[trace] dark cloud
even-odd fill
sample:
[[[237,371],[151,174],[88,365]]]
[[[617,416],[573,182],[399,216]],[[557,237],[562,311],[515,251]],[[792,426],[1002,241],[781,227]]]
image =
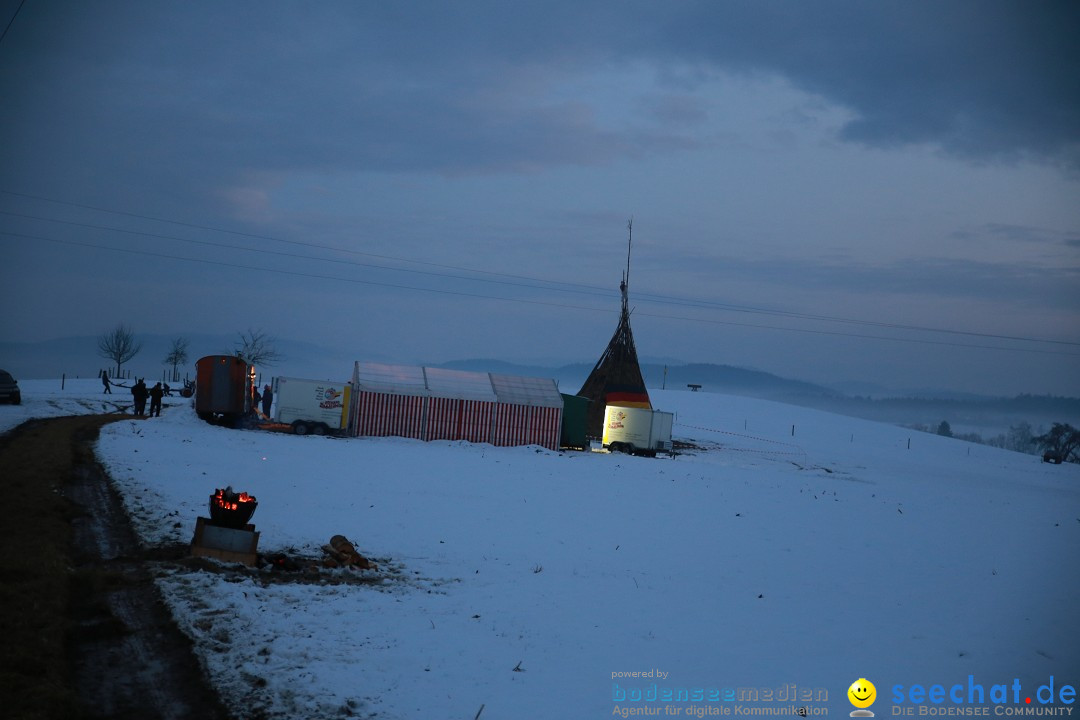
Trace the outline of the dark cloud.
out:
[[[1076,163],[1080,156],[1080,52],[1074,33],[1080,25],[1080,4],[1064,1],[1033,4],[1007,1],[956,0],[945,3],[876,2],[759,2],[708,4],[686,11],[686,17],[668,24],[662,32],[673,54],[696,55],[706,62],[752,71],[769,70],[782,74],[796,85],[849,108],[858,115],[842,131],[846,139],[879,146],[932,142],[948,152],[971,158],[1010,158],[1023,155],[1054,162]]]
[[[1020,3],[964,0],[945,3],[876,2],[574,3],[429,2],[342,4],[219,3],[78,5],[33,3],[24,8],[0,50],[0,88],[7,99],[0,121],[9,149],[3,155],[17,167],[60,163],[74,155],[106,175],[146,174],[181,185],[198,175],[257,170],[484,172],[609,163],[618,158],[694,149],[700,142],[681,130],[701,124],[705,111],[686,89],[718,72],[774,73],[855,113],[841,133],[846,140],[879,146],[926,142],[967,158],[1035,157],[1049,162],[1076,163],[1080,146],[1080,54],[1073,33],[1080,24],[1080,5],[1069,2]],[[644,95],[637,102],[643,120],[630,131],[595,118],[589,97],[553,100],[546,85],[630,63],[650,64],[672,92]]]
[[[569,17],[564,34],[533,30],[559,26],[547,12],[508,12],[504,7],[410,4],[321,5],[303,9],[281,4],[150,6],[140,3],[61,7],[45,3],[22,12],[2,53],[36,58],[33,80],[19,77],[20,63],[0,65],[0,93],[11,99],[0,118],[7,144],[0,157],[22,183],[46,173],[55,192],[56,171],[78,158],[77,167],[118,184],[153,185],[167,192],[200,194],[211,188],[245,182],[253,173],[433,171],[447,175],[531,170],[550,166],[607,164],[614,160],[694,147],[696,142],[655,122],[620,131],[601,124],[587,100],[550,98],[530,91],[529,83],[550,84],[585,60],[580,50],[588,44],[565,37],[586,32]],[[535,65],[554,66],[554,78],[539,77]],[[85,185],[88,179],[65,172],[68,181]]]

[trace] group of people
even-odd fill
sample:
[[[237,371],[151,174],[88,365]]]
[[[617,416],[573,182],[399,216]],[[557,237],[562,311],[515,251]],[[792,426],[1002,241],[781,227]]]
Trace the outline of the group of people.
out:
[[[269,417],[271,409],[273,395],[270,384],[265,384],[261,395],[257,387],[253,387],[253,404],[257,407],[261,403],[263,416]]]
[[[150,405],[148,417],[160,416],[162,402],[162,397],[166,395],[168,386],[163,386],[161,382],[157,382],[153,387],[148,389],[144,379],[139,379],[131,388],[134,404],[134,413],[137,417],[146,415],[146,399],[150,398]]]
[[[147,388],[144,378],[139,378],[130,389],[133,399],[135,415],[139,416],[160,416],[162,397],[171,395],[171,386],[158,382],[151,388]],[[112,394],[112,384],[107,372],[103,370],[101,374],[104,394]],[[146,412],[146,402],[148,398],[150,402],[149,415]],[[127,387],[121,384],[116,383],[121,387]]]

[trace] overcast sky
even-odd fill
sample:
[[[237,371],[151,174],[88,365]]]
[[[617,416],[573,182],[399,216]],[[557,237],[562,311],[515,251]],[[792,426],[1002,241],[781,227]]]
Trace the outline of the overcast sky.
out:
[[[814,382],[867,381],[898,388],[933,387],[991,393],[1080,394],[1080,2],[966,2],[587,2],[72,2],[0,0],[0,338],[21,342],[101,333],[124,321],[137,332],[175,334],[263,329],[279,337],[349,348],[357,359],[426,362],[485,357],[533,363],[595,362],[615,328],[631,216],[634,231],[630,291],[637,348],[644,358],[747,366]]]

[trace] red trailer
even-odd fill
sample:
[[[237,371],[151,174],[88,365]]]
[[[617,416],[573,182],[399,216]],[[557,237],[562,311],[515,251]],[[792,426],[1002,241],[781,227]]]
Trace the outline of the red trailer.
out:
[[[195,411],[201,419],[211,421],[216,420],[235,425],[242,419],[250,415],[254,408],[253,396],[255,388],[255,368],[239,357],[227,355],[214,355],[201,358],[196,363]]]

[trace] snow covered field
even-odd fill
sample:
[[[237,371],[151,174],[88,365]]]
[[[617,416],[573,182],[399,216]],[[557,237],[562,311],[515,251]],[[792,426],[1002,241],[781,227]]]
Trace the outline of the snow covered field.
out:
[[[333,534],[347,535],[367,556],[388,561],[382,584],[264,584],[239,574],[165,571],[158,582],[225,697],[243,697],[246,707],[280,719],[353,717],[501,719],[613,717],[634,710],[686,717],[807,706],[813,714],[845,715],[852,710],[845,691],[859,677],[876,684],[878,717],[921,706],[896,702],[894,686],[930,685],[985,687],[990,712],[1015,709],[1074,709],[1069,703],[1043,707],[1035,693],[1041,684],[1080,686],[1080,466],[1046,466],[1039,458],[793,406],[716,394],[654,391],[654,406],[677,413],[675,436],[700,446],[674,458],[647,458],[397,439],[333,439],[225,429],[198,422],[186,401],[173,397],[161,418],[117,422],[103,429],[97,452],[122,491],[145,544],[188,542],[214,488],[229,485],[257,496],[261,552],[292,549],[316,555]],[[22,407],[0,406],[0,432],[29,417],[100,411],[100,386],[93,381],[25,381]],[[747,698],[755,690],[758,702],[708,700],[713,688]],[[1008,706],[989,703],[993,685],[1010,686]],[[656,695],[686,689],[688,701],[652,701]],[[1019,705],[1011,702],[1014,679],[1022,687]],[[957,708],[947,695],[940,709]]]
[[[107,413],[122,411],[131,406],[131,396],[127,388],[113,387],[113,394],[103,394],[100,380],[75,379],[64,382],[57,380],[19,380],[18,384],[21,391],[22,401],[20,405],[0,404],[0,434],[32,418],[56,417],[82,414]]]

